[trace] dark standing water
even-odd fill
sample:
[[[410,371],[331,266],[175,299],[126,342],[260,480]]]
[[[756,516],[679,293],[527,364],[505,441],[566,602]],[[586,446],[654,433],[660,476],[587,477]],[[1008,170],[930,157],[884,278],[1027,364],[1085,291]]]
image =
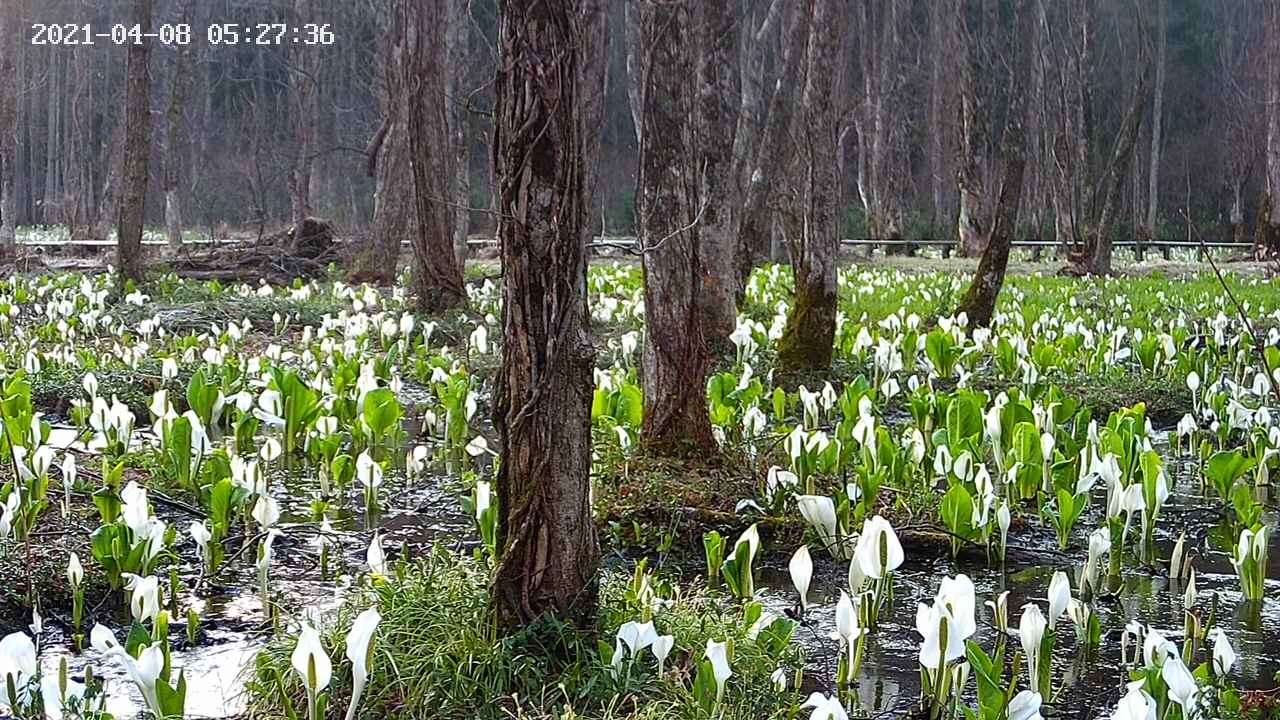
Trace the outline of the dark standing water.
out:
[[[1076,566],[1084,563],[1084,538],[1097,524],[1103,502],[1097,497],[1075,528],[1073,551],[1059,552],[1051,529],[1037,527],[1033,517],[1021,532],[1014,530],[1006,569],[988,567],[981,552],[963,553],[955,566],[945,554],[907,551],[906,564],[897,572],[895,605],[881,615],[881,626],[868,641],[857,689],[862,709],[875,714],[910,710],[919,696],[918,649],[914,620],[917,602],[931,601],[943,576],[968,573],[978,591],[979,632],[975,640],[989,650],[994,636],[989,609],[982,602],[1007,589],[1010,626],[1016,628],[1023,603],[1037,601],[1045,610],[1048,582],[1054,571],[1063,569],[1074,579]],[[372,528],[376,528],[390,557],[403,545],[417,549],[438,542],[469,546],[475,544],[472,520],[460,512],[455,476],[437,473],[406,484],[403,477],[388,475],[380,492],[382,511],[366,523],[359,487],[350,487],[346,504],[330,519],[337,533],[331,552],[331,572],[339,575],[338,582],[318,580],[318,556],[310,514],[312,479],[278,478],[272,491],[281,503],[286,534],[276,542],[271,575],[273,589],[285,609],[323,612],[338,607],[353,574],[361,571]],[[1217,625],[1225,630],[1240,657],[1232,675],[1248,688],[1269,688],[1280,665],[1280,602],[1274,599],[1277,581],[1268,581],[1269,597],[1260,604],[1243,604],[1229,555],[1210,541],[1210,533],[1219,522],[1218,501],[1201,495],[1193,465],[1171,458],[1168,470],[1178,483],[1156,530],[1159,556],[1166,559],[1179,532],[1187,530],[1187,550],[1195,559],[1199,604],[1206,615],[1214,593],[1220,595]],[[1053,665],[1057,715],[1085,719],[1107,716],[1123,691],[1124,669],[1120,662],[1120,630],[1132,619],[1153,626],[1180,645],[1183,625],[1183,588],[1164,572],[1127,566],[1117,595],[1092,604],[1103,626],[1103,643],[1087,654],[1077,648],[1069,619],[1062,617]],[[188,684],[187,712],[190,717],[226,717],[244,711],[242,688],[245,670],[270,633],[264,617],[251,562],[241,561],[225,574],[221,585],[181,599],[180,612],[191,606],[200,611],[204,637],[196,648],[174,648],[173,663],[185,671]],[[815,570],[806,625],[797,629],[796,639],[807,647],[807,682],[832,690],[840,643],[828,638],[834,630],[834,604],[846,582],[848,564],[814,553]],[[69,652],[69,640],[53,630],[45,634],[42,660],[46,671],[56,672],[59,657],[67,656],[74,674],[87,662],[109,682],[109,710],[118,717],[132,717],[142,706],[142,699],[118,664],[90,650],[79,656]],[[758,570],[761,602],[780,614],[797,601],[785,565],[792,548],[770,547]],[[1269,578],[1280,578],[1280,533],[1272,533]],[[1268,511],[1264,522],[1276,528],[1277,514]],[[188,564],[182,577],[194,577],[196,568]],[[180,633],[180,618],[173,621],[175,639]]]

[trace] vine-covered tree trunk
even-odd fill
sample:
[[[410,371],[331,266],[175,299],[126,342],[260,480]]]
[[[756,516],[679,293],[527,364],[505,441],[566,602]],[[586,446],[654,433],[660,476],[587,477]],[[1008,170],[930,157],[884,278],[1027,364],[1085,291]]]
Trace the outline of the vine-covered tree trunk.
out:
[[[702,0],[697,5],[694,36],[699,50],[697,68],[698,91],[695,130],[696,157],[700,160],[699,211],[701,215],[697,230],[704,267],[699,305],[702,312],[702,328],[708,347],[719,352],[730,348],[729,338],[736,326],[736,258],[738,241],[735,214],[738,198],[733,150],[738,122],[740,96],[739,45],[736,13],[738,3],[730,0]]]
[[[644,80],[640,95],[642,101],[637,208],[642,259],[647,334],[641,361],[644,402],[642,440],[648,450],[661,455],[704,455],[715,451],[704,389],[710,359],[703,335],[700,306],[705,268],[696,228],[699,173],[692,160],[691,119],[695,103],[690,67],[689,9],[684,1],[641,0],[638,14],[640,47],[646,51],[640,72]]]
[[[184,114],[192,79],[192,44],[180,46],[176,51],[177,57],[170,89],[169,103],[165,114],[164,181],[165,219],[168,245],[172,248],[181,246],[183,223],[179,187],[181,172],[180,140]],[[191,4],[189,0],[181,5],[182,23],[190,23]]]
[[[17,103],[16,54],[18,50],[16,20],[11,20],[9,12],[0,12],[0,78],[5,79],[0,84],[0,255],[13,245],[16,237],[16,189]]]
[[[497,475],[499,561],[492,585],[492,602],[501,625],[513,631],[547,614],[585,626],[593,616],[597,605],[599,553],[590,502],[592,368],[594,361],[585,289],[586,251],[582,229],[588,214],[583,174],[584,140],[580,118],[585,72],[603,58],[583,56],[581,3],[562,0],[502,0],[495,95],[493,152],[498,191],[498,229],[504,272],[504,339],[494,404],[494,423],[500,434],[501,460]]]
[[[150,154],[151,125],[150,112],[150,71],[149,64],[151,44],[152,4],[151,0],[133,0],[131,22],[141,27],[141,41],[129,45],[127,59],[127,87],[124,122],[125,128],[122,175],[122,191],[117,228],[117,266],[121,280],[141,281],[143,276],[142,239],[146,202]]]
[[[800,193],[804,216],[798,236],[788,238],[795,279],[795,295],[778,348],[778,365],[784,370],[829,368],[833,351],[837,297],[837,280],[839,179],[837,173],[838,120],[834,95],[838,48],[848,4],[842,0],[814,0],[802,109],[802,122],[797,132],[801,145]]]
[[[1006,272],[1011,242],[1014,233],[1023,186],[1027,141],[1025,127],[1027,119],[1027,95],[1035,60],[1034,49],[1035,16],[1029,5],[1032,0],[1014,0],[1014,43],[1017,62],[1012,65],[1013,70],[1008,95],[1007,120],[998,145],[1001,165],[998,195],[990,235],[969,288],[960,303],[958,311],[967,314],[970,328],[989,327]]]
[[[428,313],[465,305],[467,300],[461,271],[453,247],[454,211],[448,200],[452,186],[451,161],[452,154],[445,115],[444,32],[447,18],[439,3],[419,3],[414,0],[404,2],[407,33],[400,81],[407,105],[405,109],[409,162],[413,184],[413,205],[416,216],[416,232],[412,239],[415,260],[413,286],[418,308]]]

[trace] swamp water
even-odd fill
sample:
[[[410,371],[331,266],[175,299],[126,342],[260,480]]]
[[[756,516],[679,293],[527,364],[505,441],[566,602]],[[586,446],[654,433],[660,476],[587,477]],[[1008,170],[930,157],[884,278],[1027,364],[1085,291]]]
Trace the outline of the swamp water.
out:
[[[931,601],[943,576],[967,573],[977,588],[978,633],[973,639],[989,651],[994,643],[991,610],[982,603],[1007,589],[1010,626],[1016,628],[1023,603],[1036,601],[1044,608],[1049,578],[1059,569],[1075,578],[1075,566],[1083,564],[1084,550],[1059,551],[1051,529],[1032,524],[1012,529],[1006,568],[988,567],[982,552],[971,547],[953,564],[944,551],[916,552],[907,544],[905,564],[895,574],[895,603],[881,614],[879,629],[869,637],[857,686],[860,713],[889,718],[911,712],[919,697],[918,638],[914,622],[917,603]],[[1177,484],[1156,528],[1157,556],[1167,558],[1178,533],[1185,528],[1187,553],[1194,558],[1200,607],[1206,616],[1214,594],[1220,596],[1215,626],[1225,629],[1239,657],[1231,677],[1247,688],[1271,688],[1280,665],[1280,602],[1275,598],[1280,576],[1280,533],[1272,533],[1267,600],[1245,604],[1228,554],[1209,539],[1222,517],[1217,499],[1203,497],[1193,462],[1170,457],[1169,472]],[[230,554],[218,587],[201,586],[179,600],[180,615],[171,622],[174,667],[186,672],[188,718],[234,717],[245,710],[244,684],[258,650],[271,635],[251,564]],[[1181,647],[1184,587],[1161,569],[1125,566],[1115,594],[1091,604],[1102,624],[1102,644],[1087,653],[1077,648],[1070,620],[1061,617],[1053,665],[1055,703],[1044,708],[1045,717],[1106,718],[1122,693],[1127,670],[1121,663],[1120,635],[1126,623],[1134,620],[1156,628]],[[358,488],[350,488],[346,504],[330,518],[336,533],[330,547],[330,575],[359,573],[373,530],[379,532],[389,556],[403,546],[411,552],[439,543],[468,549],[476,545],[473,523],[459,508],[456,476],[427,473],[411,483],[389,473],[380,492],[383,508],[367,522]],[[341,603],[349,582],[319,581],[319,558],[306,483],[284,476],[274,479],[272,491],[281,504],[283,536],[277,540],[270,574],[272,592],[285,611],[332,612]],[[794,636],[806,649],[805,688],[832,691],[841,642],[832,639],[835,602],[846,583],[847,565],[816,551],[809,610]],[[108,710],[121,719],[135,716],[143,706],[141,696],[117,662],[88,649],[77,656],[60,623],[48,623],[40,647],[44,671],[56,673],[60,657],[67,657],[72,675],[79,675],[87,662],[107,681]],[[785,563],[793,549],[767,545],[756,569],[760,600],[769,610],[782,615],[797,603]],[[1096,497],[1072,533],[1073,547],[1082,548],[1104,502]],[[187,606],[201,614],[201,639],[188,648],[182,629]],[[190,585],[201,575],[193,551],[184,545],[180,576]],[[157,504],[157,513],[181,529],[180,547],[190,518]],[[1278,515],[1269,510],[1263,520],[1275,529]],[[1010,655],[1019,642],[1010,638]]]

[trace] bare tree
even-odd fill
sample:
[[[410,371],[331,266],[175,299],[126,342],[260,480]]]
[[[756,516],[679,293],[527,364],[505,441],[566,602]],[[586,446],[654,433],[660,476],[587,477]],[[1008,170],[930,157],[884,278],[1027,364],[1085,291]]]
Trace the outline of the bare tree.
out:
[[[1264,38],[1266,58],[1265,90],[1267,127],[1265,155],[1266,159],[1266,181],[1262,217],[1258,224],[1260,229],[1257,245],[1259,252],[1280,253],[1280,0],[1265,0],[1265,29]]]
[[[193,45],[187,44],[176,48],[176,59],[170,87],[168,106],[165,115],[164,170],[163,177],[167,241],[170,248],[177,248],[182,244],[183,221],[179,188],[182,167],[181,158],[181,138],[185,111],[192,81],[192,63]],[[180,22],[189,24],[191,20],[191,0],[184,0],[180,7]]]
[[[446,119],[444,66],[446,55],[444,32],[446,19],[437,3],[419,3],[409,0],[405,3],[407,36],[400,80],[407,105],[405,111],[417,230],[412,239],[415,260],[413,278],[414,293],[419,310],[433,312],[465,305],[467,299],[460,266],[454,253],[453,236],[454,211],[449,199],[452,186],[451,155]]]
[[[141,282],[143,275],[142,239],[146,205],[150,154],[151,129],[150,110],[150,67],[152,8],[152,0],[133,0],[131,22],[141,28],[140,39],[129,46],[127,68],[127,92],[124,117],[125,125],[122,176],[122,191],[117,229],[117,267],[122,282],[126,280]]]
[[[987,161],[989,130],[989,105],[993,99],[986,91],[987,77],[994,69],[989,48],[995,41],[991,20],[984,15],[971,30],[968,25],[967,1],[959,0],[953,3],[955,13],[952,31],[960,60],[960,160],[957,173],[958,203],[957,233],[959,254],[968,257],[981,255],[991,238],[991,209],[987,200]]]
[[[413,70],[406,68],[405,42],[407,37],[407,12],[417,12],[402,3],[390,3],[380,10],[378,66],[375,89],[383,121],[367,149],[367,173],[375,179],[373,223],[365,246],[355,259],[355,278],[387,285],[395,280],[402,241],[417,236],[416,206],[414,199],[414,181],[408,149],[407,106],[402,77],[413,74]]]
[[[1095,197],[1100,198],[1103,204],[1096,210],[1097,215],[1089,234],[1079,268],[1093,274],[1106,275],[1112,272],[1112,226],[1117,215],[1120,195],[1129,166],[1133,161],[1145,106],[1148,72],[1145,61],[1141,61],[1137,79],[1108,164],[1095,191]]]
[[[470,63],[470,40],[471,30],[470,3],[466,0],[448,0],[447,31],[446,35],[448,84],[446,95],[447,119],[452,152],[452,181],[449,194],[456,204],[454,208],[453,241],[454,251],[459,263],[464,263],[469,251],[467,243],[471,230],[470,213],[471,177],[470,113],[467,107],[467,101],[470,90],[467,80]]]
[[[999,293],[1004,281],[1012,238],[1015,228],[1023,188],[1027,141],[1026,130],[1028,86],[1035,71],[1035,15],[1031,7],[1034,0],[1015,0],[1013,10],[1013,43],[1016,49],[1013,54],[1012,75],[1008,90],[1006,121],[999,143],[1000,171],[996,206],[989,234],[974,277],[956,312],[966,314],[971,328],[990,326]]]
[[[795,294],[778,347],[778,365],[785,370],[829,368],[833,351],[837,297],[837,259],[839,243],[838,208],[840,195],[837,168],[839,121],[834,95],[839,44],[849,4],[843,0],[811,0],[812,16],[806,62],[806,79],[797,133],[799,144],[797,182],[803,215],[799,233],[787,238],[795,279]]]
[[[16,189],[17,107],[17,92],[19,80],[16,74],[16,55],[18,50],[16,9],[0,9],[0,76],[3,80],[0,84],[0,255],[13,246],[16,236]]]
[[[696,99],[689,70],[691,58],[690,11],[685,1],[641,0],[635,18],[639,23],[638,42],[644,53],[640,70],[642,101],[637,208],[645,294],[646,338],[640,363],[644,397],[642,440],[651,452],[668,455],[705,454],[715,451],[703,387],[709,363],[700,307],[706,268],[696,228],[705,207],[696,206],[702,174],[692,161],[692,128],[689,119],[694,116]]]
[[[581,117],[584,80],[599,57],[585,55],[582,28],[592,26],[596,3],[558,0],[501,0],[495,110],[494,161],[498,185],[499,233],[504,271],[504,340],[494,404],[494,425],[499,429],[501,457],[497,475],[499,563],[493,579],[492,598],[499,621],[507,629],[517,629],[547,614],[586,626],[597,606],[599,553],[590,500],[592,370],[595,356],[590,334],[586,294],[586,253],[583,230],[589,212],[583,171],[586,147]]]
[[[1167,68],[1168,0],[1157,0],[1155,78],[1153,91],[1151,129],[1151,143],[1149,155],[1146,214],[1140,230],[1144,240],[1150,240],[1156,231],[1159,208],[1159,180],[1164,138],[1163,131],[1163,113]]]
[[[862,80],[856,124],[858,152],[857,171],[857,188],[866,219],[867,232],[874,238],[897,239],[903,236],[902,184],[906,176],[901,139],[904,123],[901,112],[906,108],[900,96],[902,76],[900,58],[903,17],[902,0],[885,0],[875,3],[857,2],[855,14],[861,46],[857,57]]]
[[[317,56],[315,48],[304,44],[294,43],[290,45],[289,62],[289,94],[290,100],[289,115],[292,134],[292,159],[288,177],[290,204],[290,222],[296,234],[301,232],[303,222],[311,213],[311,198],[312,170],[314,162],[317,112],[316,101],[318,77]],[[312,0],[293,0],[293,15],[300,23],[302,18],[312,17],[311,10]]]
[[[747,178],[739,227],[737,293],[741,296],[752,268],[769,258],[773,221],[771,210],[778,196],[777,179],[785,158],[792,152],[791,126],[796,102],[799,98],[805,63],[811,16],[807,3],[790,3],[789,21],[785,22],[781,67],[770,94],[759,141],[754,148],[747,146],[746,171]],[[754,42],[763,42],[763,37],[758,33]],[[767,26],[762,24],[761,31],[767,31]]]
[[[735,218],[738,200],[737,171],[734,153],[740,99],[739,34],[735,15],[736,3],[731,0],[703,0],[696,5],[694,38],[699,49],[697,60],[697,104],[695,118],[695,150],[700,163],[699,203],[703,208],[697,230],[704,269],[699,305],[703,315],[700,323],[709,348],[722,350],[729,346],[728,338],[736,326],[736,259],[738,239]]]

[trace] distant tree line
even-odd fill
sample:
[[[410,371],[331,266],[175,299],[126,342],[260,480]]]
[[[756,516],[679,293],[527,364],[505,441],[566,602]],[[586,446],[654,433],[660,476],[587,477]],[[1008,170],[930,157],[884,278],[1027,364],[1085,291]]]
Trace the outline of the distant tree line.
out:
[[[1280,205],[1269,192],[1280,184],[1279,0],[1035,0],[1026,7],[1031,46],[1016,59],[1015,0],[876,0],[850,3],[840,11],[841,32],[828,50],[835,74],[830,95],[836,224],[844,235],[884,238],[957,237],[965,254],[978,255],[991,232],[1013,77],[1025,62],[1025,167],[1013,233],[1072,244],[1079,263],[1104,270],[1111,237],[1185,237],[1184,210],[1212,237],[1280,247]],[[153,25],[190,24],[194,40],[184,47],[151,43],[146,224],[164,224],[175,239],[185,227],[266,231],[312,214],[332,220],[347,234],[375,238],[412,236],[411,98],[421,103],[430,196],[449,202],[426,234],[447,233],[458,249],[469,232],[493,233],[492,118],[499,29],[496,0],[443,0],[403,5],[393,0],[175,0],[155,4]],[[10,0],[0,10],[0,240],[12,235],[15,224],[65,225],[75,237],[103,237],[116,227],[123,191],[128,49],[99,39],[94,45],[31,45],[33,23],[91,23],[98,29],[135,21],[130,0]],[[708,205],[700,223],[748,234],[747,260],[782,256],[789,217],[780,198],[797,190],[774,174],[795,153],[808,117],[794,108],[803,103],[807,2],[732,0],[721,17],[691,17],[692,33],[714,26],[717,52],[700,67],[685,67],[701,83],[693,104],[721,103],[689,140],[706,146],[706,133],[729,133],[732,145],[707,159]],[[601,72],[599,182],[591,213],[593,232],[637,234],[641,204],[640,86],[661,78],[641,78],[641,14],[635,0],[602,3],[606,36]],[[330,46],[207,42],[211,24],[329,23],[337,42]],[[423,58],[406,53],[416,12],[430,13],[440,52]],[[405,85],[406,63],[430,64],[423,86]],[[728,261],[712,247],[712,264]],[[384,267],[375,252],[366,266]]]

